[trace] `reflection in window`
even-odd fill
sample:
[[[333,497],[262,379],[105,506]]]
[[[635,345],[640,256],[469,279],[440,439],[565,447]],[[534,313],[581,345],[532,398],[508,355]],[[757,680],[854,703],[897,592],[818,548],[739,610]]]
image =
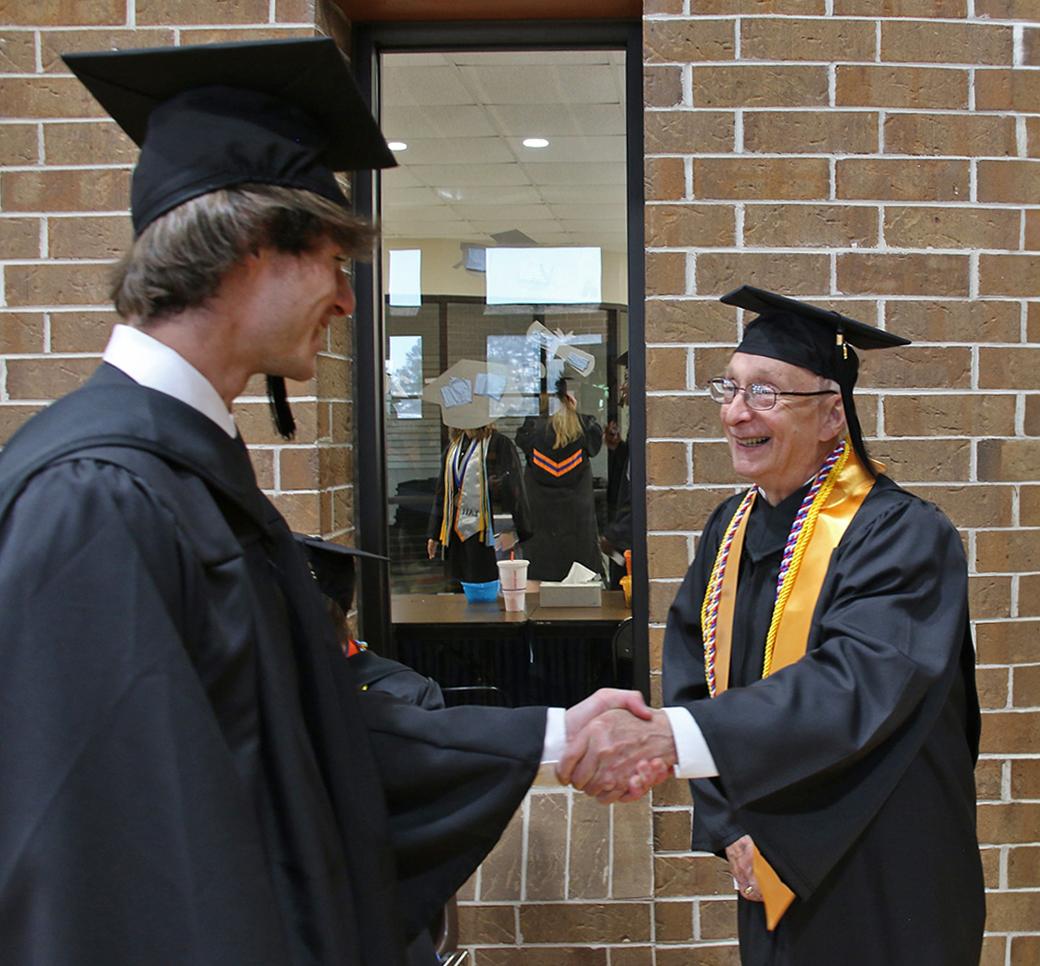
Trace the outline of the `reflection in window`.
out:
[[[537,304],[548,305],[599,304],[602,299],[602,257],[600,248],[586,247],[513,248],[504,247],[486,249],[486,296],[488,304]]]
[[[389,250],[388,302],[392,306],[418,306],[422,305],[421,284],[421,250],[417,249]]]
[[[507,415],[521,416],[536,415],[538,411],[540,384],[540,360],[538,346],[524,335],[488,335],[486,339],[486,358],[489,363],[498,363],[507,366],[512,375],[512,386],[515,392],[498,408],[497,418]]]
[[[422,388],[423,341],[421,335],[390,335],[389,340],[389,351],[387,363],[387,381],[391,403],[392,414],[401,419],[420,419],[422,415],[421,392]]]

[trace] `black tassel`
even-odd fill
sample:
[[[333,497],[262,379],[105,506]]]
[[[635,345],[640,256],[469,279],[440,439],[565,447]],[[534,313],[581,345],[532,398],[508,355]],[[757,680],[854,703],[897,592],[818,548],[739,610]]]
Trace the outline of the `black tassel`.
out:
[[[290,440],[294,438],[296,427],[294,418],[289,404],[284,377],[267,375],[266,380],[272,418],[278,433],[285,439]]]

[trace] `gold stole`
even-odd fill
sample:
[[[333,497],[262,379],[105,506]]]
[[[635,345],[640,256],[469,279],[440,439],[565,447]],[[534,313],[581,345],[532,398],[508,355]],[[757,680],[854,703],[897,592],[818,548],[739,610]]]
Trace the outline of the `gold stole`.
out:
[[[818,516],[778,628],[770,673],[794,663],[806,653],[811,620],[833,552],[875,481],[851,451],[848,459]],[[728,687],[734,611],[741,554],[745,531],[750,514],[750,509],[742,519],[734,535],[720,593],[716,637],[716,696]],[[756,847],[753,858],[754,873],[764,900],[767,929],[773,931],[795,897],[793,891],[786,886]]]

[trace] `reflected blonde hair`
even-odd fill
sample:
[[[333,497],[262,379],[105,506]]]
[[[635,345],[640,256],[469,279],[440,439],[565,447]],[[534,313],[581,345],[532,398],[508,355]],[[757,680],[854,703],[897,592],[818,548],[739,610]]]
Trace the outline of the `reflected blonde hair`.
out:
[[[565,395],[560,401],[560,405],[556,412],[551,418],[550,422],[555,434],[554,448],[559,449],[580,438],[583,432],[582,424],[574,403]]]

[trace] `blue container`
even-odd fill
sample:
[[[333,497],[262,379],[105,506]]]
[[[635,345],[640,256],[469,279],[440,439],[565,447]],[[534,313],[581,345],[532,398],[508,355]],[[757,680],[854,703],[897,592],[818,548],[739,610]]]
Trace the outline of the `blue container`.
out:
[[[500,588],[500,580],[494,580],[486,582],[461,582],[465,596],[469,603],[493,601],[497,598]]]

